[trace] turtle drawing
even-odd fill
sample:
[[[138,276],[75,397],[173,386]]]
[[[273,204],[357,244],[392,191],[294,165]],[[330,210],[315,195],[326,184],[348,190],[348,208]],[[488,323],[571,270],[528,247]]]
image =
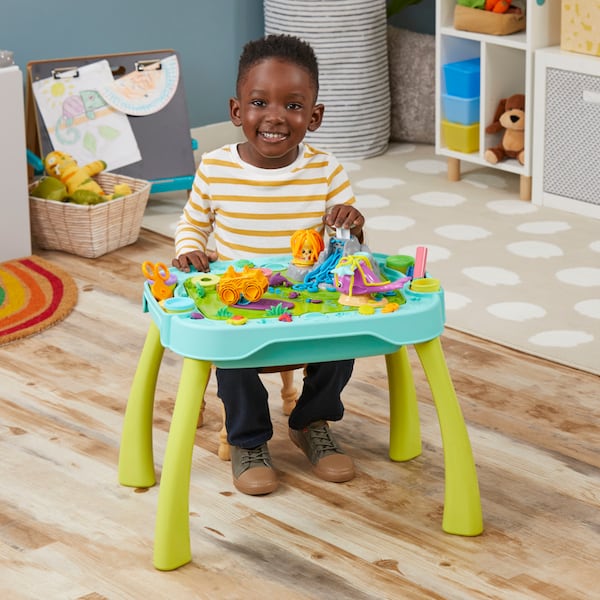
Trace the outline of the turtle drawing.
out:
[[[97,90],[82,90],[78,94],[69,96],[63,101],[61,123],[71,128],[76,117],[85,115],[90,120],[94,119],[96,111],[107,105],[107,104]]]

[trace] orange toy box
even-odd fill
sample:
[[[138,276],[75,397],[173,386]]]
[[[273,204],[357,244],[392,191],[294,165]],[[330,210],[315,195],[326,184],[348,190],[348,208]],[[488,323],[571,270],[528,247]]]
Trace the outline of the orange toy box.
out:
[[[569,51],[600,56],[600,3],[595,0],[562,0],[561,11],[561,49]]]

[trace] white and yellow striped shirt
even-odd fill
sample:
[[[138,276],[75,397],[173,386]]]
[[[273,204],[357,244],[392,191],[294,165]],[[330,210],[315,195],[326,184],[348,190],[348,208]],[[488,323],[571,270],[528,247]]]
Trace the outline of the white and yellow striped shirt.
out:
[[[254,167],[240,159],[236,145],[229,145],[204,154],[195,176],[192,190],[175,233],[176,256],[196,250],[206,250],[207,241],[212,231],[220,260],[233,260],[258,255],[278,255],[290,253],[290,238],[296,230],[313,228],[323,234],[322,218],[331,207],[338,204],[353,204],[355,200],[347,174],[332,154],[318,150],[306,144],[300,144],[298,157],[291,165],[278,169],[263,169]]]

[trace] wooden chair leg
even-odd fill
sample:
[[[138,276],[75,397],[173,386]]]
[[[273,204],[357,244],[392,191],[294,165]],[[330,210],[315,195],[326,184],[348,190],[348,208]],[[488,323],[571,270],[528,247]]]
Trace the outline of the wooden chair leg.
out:
[[[289,415],[295,406],[298,398],[296,389],[294,385],[294,370],[289,370],[280,372],[282,383],[281,394],[283,415]]]
[[[204,396],[201,403],[200,411],[197,424],[197,428],[199,428],[203,426],[204,422],[204,413],[206,405],[206,400]],[[209,375],[209,381],[210,379],[210,373]],[[212,372],[213,368],[212,370],[211,368],[211,374]]]
[[[204,414],[206,403],[205,399],[203,397],[201,404],[200,410],[197,423],[197,428],[201,428],[204,424]]]

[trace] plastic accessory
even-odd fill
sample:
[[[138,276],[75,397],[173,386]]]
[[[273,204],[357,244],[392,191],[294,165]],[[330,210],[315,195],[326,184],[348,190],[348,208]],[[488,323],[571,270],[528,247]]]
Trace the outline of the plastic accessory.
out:
[[[145,261],[142,265],[142,271],[143,273],[149,281],[150,289],[154,298],[160,301],[172,297],[174,292],[174,286],[166,283],[171,279],[171,275],[166,265],[163,262],[153,263],[149,261]]]

